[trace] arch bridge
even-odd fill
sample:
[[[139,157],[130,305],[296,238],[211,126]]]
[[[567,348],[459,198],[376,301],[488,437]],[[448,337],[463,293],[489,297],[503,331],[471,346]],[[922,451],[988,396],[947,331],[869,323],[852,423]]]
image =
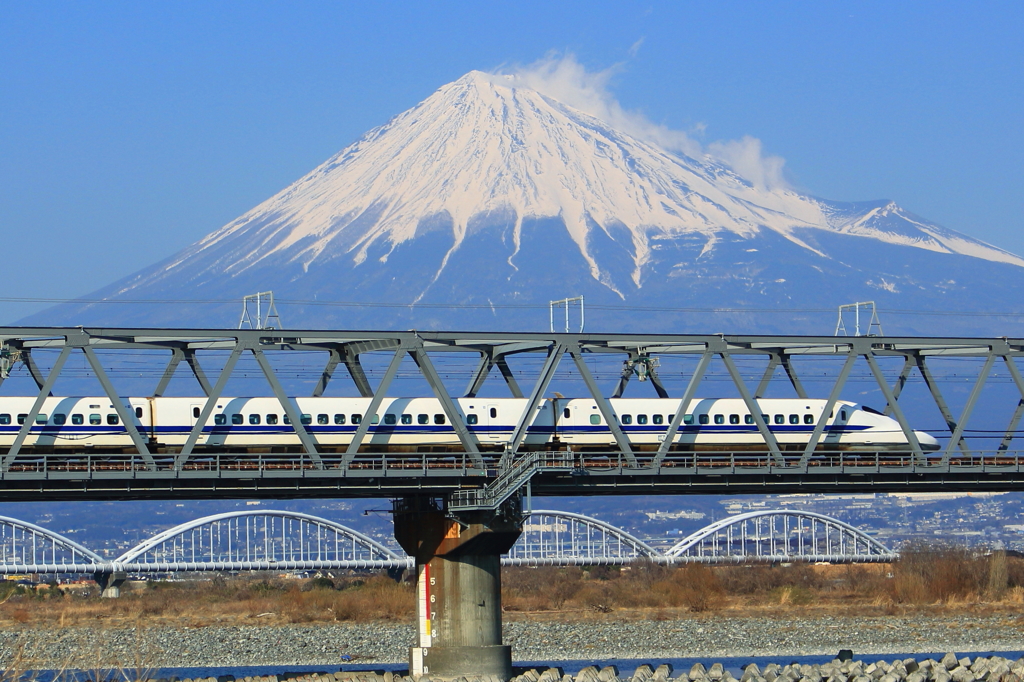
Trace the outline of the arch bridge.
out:
[[[306,514],[285,511],[249,510],[208,516],[184,523],[155,535],[111,560],[47,528],[8,517],[0,517],[0,574],[134,574],[203,571],[283,571],[405,569],[414,565],[410,558],[361,533],[336,522]],[[522,535],[502,561],[505,565],[529,566],[552,565],[621,565],[643,560],[665,564],[815,561],[844,562],[881,562],[893,560],[898,556],[859,529],[821,514],[790,510],[760,511],[726,518],[701,529],[662,553],[630,533],[598,519],[576,513],[552,510],[533,510],[525,520]]]

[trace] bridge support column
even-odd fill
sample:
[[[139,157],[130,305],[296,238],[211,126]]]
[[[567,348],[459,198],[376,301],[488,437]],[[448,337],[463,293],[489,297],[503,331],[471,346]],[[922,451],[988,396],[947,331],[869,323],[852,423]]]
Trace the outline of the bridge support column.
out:
[[[454,516],[439,509],[434,500],[425,498],[406,498],[395,503],[395,536],[404,550],[416,559],[418,644],[410,649],[410,675],[428,674],[431,679],[450,679],[472,675],[494,675],[505,681],[511,678],[511,647],[502,645],[500,556],[511,548],[521,533],[522,517],[520,499],[514,498],[496,511],[461,512]]]
[[[94,574],[94,578],[101,590],[101,597],[106,598],[118,598],[120,595],[120,588],[127,579],[127,574],[122,571],[103,571]]]

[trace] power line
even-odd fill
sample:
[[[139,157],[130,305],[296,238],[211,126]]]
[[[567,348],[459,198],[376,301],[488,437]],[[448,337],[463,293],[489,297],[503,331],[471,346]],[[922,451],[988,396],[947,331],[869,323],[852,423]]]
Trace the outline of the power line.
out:
[[[306,300],[302,299],[277,299],[278,303],[291,305],[352,308],[385,308],[479,310],[506,309],[538,310],[545,309],[549,306],[543,303],[498,303],[494,304],[452,303],[410,303]],[[635,305],[595,304],[587,305],[594,310],[681,313],[735,313],[740,314],[825,313],[834,314],[834,308],[773,308],[640,306]],[[25,297],[0,297],[0,302],[13,303],[41,303],[122,304],[192,305],[234,305],[238,301],[225,299],[105,299]],[[983,311],[884,309],[880,308],[883,312],[905,315],[991,317],[1024,317],[1024,311]]]

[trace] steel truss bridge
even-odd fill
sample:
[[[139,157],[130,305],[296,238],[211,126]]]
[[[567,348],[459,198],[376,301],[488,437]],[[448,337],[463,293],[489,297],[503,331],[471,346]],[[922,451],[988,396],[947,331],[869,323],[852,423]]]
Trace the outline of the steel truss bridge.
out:
[[[239,497],[249,498],[437,496],[451,498],[451,509],[492,509],[528,485],[532,495],[837,492],[1024,489],[1024,459],[1014,440],[1024,409],[1024,381],[1017,363],[1024,350],[1024,339],[596,334],[574,334],[66,328],[0,328],[0,341],[9,363],[25,366],[39,392],[12,447],[0,455],[0,497],[9,500]],[[324,447],[306,427],[270,358],[319,351],[324,363],[312,395],[321,396],[342,366],[361,396],[371,399],[367,414],[375,413],[407,356],[439,402],[461,443],[460,452],[378,453],[370,444],[374,428],[364,419],[349,447]],[[673,444],[685,411],[677,410],[658,449],[638,452],[620,429],[610,404],[590,368],[591,361],[621,358],[624,368],[610,397],[622,396],[632,376],[650,379],[659,397],[670,397],[655,369],[657,364],[688,357],[695,365],[678,397],[684,405],[696,396],[712,365],[724,367],[731,384],[746,404],[764,441],[764,453],[682,452]],[[127,451],[97,453],[85,448],[74,455],[22,451],[26,436],[72,353],[83,355],[135,445]],[[160,448],[140,434],[107,368],[142,352],[165,352],[168,361],[150,395],[162,396],[179,365],[186,363],[206,397],[199,416],[182,448]],[[285,452],[223,453],[203,446],[214,409],[241,357],[251,355],[302,444]],[[597,456],[578,452],[526,453],[522,442],[560,364],[574,370],[611,429],[618,451]],[[886,402],[885,411],[899,423],[910,444],[906,452],[845,453],[820,451],[827,419],[857,364],[866,367]],[[835,380],[827,392],[827,403],[805,446],[794,452],[780,447],[756,403],[781,375],[798,397],[808,397],[793,359],[829,363]],[[512,396],[526,399],[524,409],[502,453],[488,452],[461,418],[452,395],[475,397],[491,374],[500,375]],[[997,447],[986,449],[973,446],[967,426],[996,366],[1004,366],[1016,389],[1006,411],[1010,418]],[[916,371],[947,426],[946,446],[939,453],[924,454],[899,399],[906,384]],[[958,415],[954,414],[931,370],[935,360],[970,359],[978,371],[970,380],[971,391]],[[436,366],[438,358],[465,357],[475,364],[467,387],[458,391],[446,384]],[[371,353],[390,357],[379,383],[372,387],[360,358]],[[540,369],[523,387],[508,362],[523,357],[539,358]],[[736,361],[763,367],[761,377],[747,384]],[[46,349],[57,357],[44,372],[35,359]],[[901,368],[892,384],[883,371],[895,362]],[[204,367],[220,367],[209,379]]]
[[[403,569],[413,567],[413,560],[348,527],[326,519],[294,512],[259,510],[219,514],[184,523],[153,536],[111,560],[47,528],[8,517],[0,517],[0,574],[142,574],[205,571],[286,571]],[[660,552],[623,530],[592,517],[563,511],[535,510],[525,519],[523,536],[501,562],[506,565],[531,566],[550,565],[565,566],[622,565],[640,561],[668,564],[703,563],[710,564],[764,562],[889,562],[898,555],[858,529],[830,517],[805,511],[773,510],[746,513],[720,520],[675,543],[667,552]]]

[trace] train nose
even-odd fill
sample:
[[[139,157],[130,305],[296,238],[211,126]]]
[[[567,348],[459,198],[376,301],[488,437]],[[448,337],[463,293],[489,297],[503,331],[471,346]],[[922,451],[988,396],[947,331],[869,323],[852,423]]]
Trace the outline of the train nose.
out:
[[[940,450],[940,445],[936,438],[926,432],[914,431],[915,434],[923,451],[929,452]]]

